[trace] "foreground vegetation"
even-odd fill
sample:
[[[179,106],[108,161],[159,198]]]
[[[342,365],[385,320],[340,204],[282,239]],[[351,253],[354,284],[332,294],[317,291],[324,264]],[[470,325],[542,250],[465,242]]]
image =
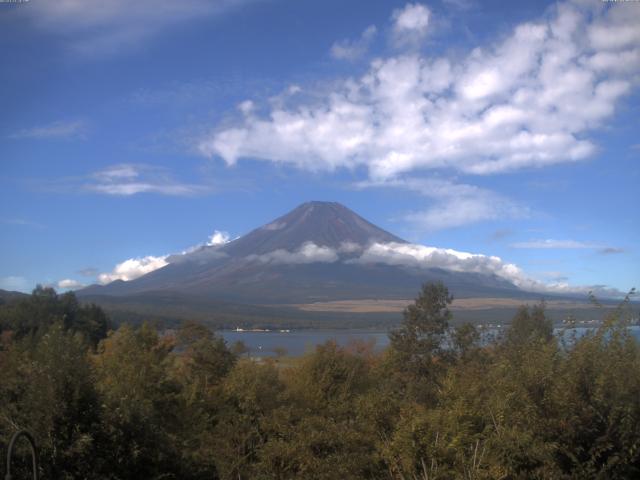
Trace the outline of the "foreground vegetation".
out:
[[[52,289],[37,288],[31,297],[0,306],[0,446],[3,450],[13,432],[24,427],[35,435],[41,455],[43,479],[293,479],[419,479],[640,478],[640,346],[626,329],[630,315],[626,301],[595,332],[559,343],[542,306],[521,307],[504,337],[487,344],[470,324],[450,329],[449,294],[442,284],[426,284],[414,304],[406,309],[402,325],[390,334],[391,347],[377,354],[371,344],[356,343],[344,348],[330,342],[284,366],[276,361],[257,362],[236,356],[221,339],[199,324],[186,323],[172,335],[161,335],[149,324],[109,331],[108,319],[97,306],[80,306],[72,294],[57,295]]]

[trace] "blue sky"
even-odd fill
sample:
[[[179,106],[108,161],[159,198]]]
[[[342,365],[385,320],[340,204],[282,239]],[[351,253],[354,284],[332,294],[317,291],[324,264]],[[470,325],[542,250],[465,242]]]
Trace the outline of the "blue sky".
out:
[[[132,278],[164,264],[165,256],[207,242],[216,230],[235,238],[309,200],[339,201],[376,224],[416,244],[499,257],[500,265],[517,265],[519,276],[553,289],[586,289],[602,285],[622,291],[640,285],[638,186],[640,178],[640,2],[519,2],[452,0],[432,2],[233,0],[33,1],[0,5],[0,86],[0,288],[28,291],[38,282],[66,288],[119,278]]]

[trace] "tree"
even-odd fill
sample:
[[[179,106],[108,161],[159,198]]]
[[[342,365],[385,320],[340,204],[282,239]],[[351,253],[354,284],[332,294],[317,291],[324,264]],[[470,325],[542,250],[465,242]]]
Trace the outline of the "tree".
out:
[[[109,461],[108,472],[116,478],[163,478],[182,477],[181,472],[179,432],[184,408],[180,394],[180,385],[171,377],[172,358],[170,354],[175,344],[172,337],[160,337],[155,329],[147,322],[138,329],[125,325],[102,341],[93,362],[97,379],[97,388],[102,398],[104,428],[108,437],[106,454]]]
[[[391,361],[395,365],[394,370],[404,378],[404,387],[422,400],[432,397],[433,390],[437,383],[437,379],[443,368],[443,363],[449,355],[443,345],[452,315],[448,307],[454,299],[442,282],[424,284],[420,293],[414,302],[405,309],[403,314],[404,318],[401,326],[390,333],[391,349]]]
[[[551,319],[546,317],[544,301],[530,308],[529,306],[521,306],[511,322],[506,339],[508,344],[516,346],[522,346],[534,341],[549,342],[553,337],[553,323]]]
[[[454,329],[451,340],[456,353],[463,359],[467,357],[472,349],[477,346],[480,340],[480,334],[474,325],[466,323],[459,326]]]
[[[109,329],[109,320],[101,308],[93,304],[84,306],[79,303],[74,293],[70,291],[59,296],[53,288],[38,285],[28,297],[18,299],[0,307],[0,330],[9,330],[13,332],[16,339],[36,334],[40,330],[45,330],[56,322],[60,322],[66,330],[81,333],[93,347],[97,346],[98,342],[106,336]]]
[[[20,429],[26,429],[34,435],[39,448],[43,477],[64,479],[93,477],[100,464],[98,444],[101,438],[99,398],[93,383],[93,377],[87,357],[88,346],[80,335],[64,329],[62,323],[56,323],[45,329],[41,329],[36,337],[26,337],[11,346],[0,359],[2,378],[0,385],[0,444],[6,444],[11,434]]]

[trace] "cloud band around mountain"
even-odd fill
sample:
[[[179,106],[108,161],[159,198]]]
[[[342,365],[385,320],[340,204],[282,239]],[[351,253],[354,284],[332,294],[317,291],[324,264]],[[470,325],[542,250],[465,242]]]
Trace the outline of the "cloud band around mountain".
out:
[[[312,242],[306,242],[293,251],[279,249],[260,255],[248,255],[244,260],[248,262],[256,262],[278,265],[293,265],[319,263],[381,264],[418,269],[438,269],[487,275],[494,275],[525,291],[556,294],[586,294],[592,291],[603,296],[622,296],[620,291],[602,286],[574,286],[565,281],[543,282],[529,277],[515,264],[504,262],[500,257],[408,243],[381,243],[375,242],[365,246],[351,243],[344,243],[337,249],[316,244]],[[181,254],[156,257],[152,256],[129,259],[117,265],[111,273],[100,274],[99,281],[104,284],[116,280],[132,280],[172,263],[189,261],[189,255],[195,255],[192,260],[196,260],[205,255],[210,260],[211,256],[197,250],[190,249]],[[225,258],[224,253],[217,250],[220,244],[214,247],[212,254],[217,254],[217,258]]]

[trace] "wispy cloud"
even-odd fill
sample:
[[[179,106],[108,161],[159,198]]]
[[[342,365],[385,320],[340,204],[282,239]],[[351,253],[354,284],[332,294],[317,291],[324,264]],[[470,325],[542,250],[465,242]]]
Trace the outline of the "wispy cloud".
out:
[[[8,136],[13,139],[34,139],[38,140],[49,139],[61,139],[84,138],[87,131],[87,123],[81,120],[73,121],[57,121],[49,124],[23,129]]]
[[[123,53],[132,50],[124,47],[136,47],[170,27],[189,21],[223,14],[247,4],[253,0],[140,0],[133,2],[126,0],[58,0],[54,1],[33,2],[21,11],[39,28],[64,39],[71,50],[84,55]]]
[[[292,99],[289,103],[244,112],[234,125],[220,125],[199,141],[197,147],[204,156],[222,158],[229,166],[242,158],[257,159],[314,171],[364,167],[373,179],[395,178],[403,173],[428,169],[449,169],[471,174],[484,175],[584,160],[598,149],[588,136],[613,115],[620,100],[635,87],[634,79],[640,71],[639,10],[627,4],[608,9],[605,4],[566,2],[554,6],[543,18],[518,25],[505,39],[476,47],[465,56],[427,56],[411,51],[373,61],[363,75],[339,83],[327,93],[320,92],[312,101]]]
[[[517,242],[510,244],[510,247],[524,249],[592,249],[603,248],[600,245],[567,239],[563,240],[551,239],[541,239],[539,240],[534,240],[523,242]]]
[[[426,209],[409,213],[404,216],[405,220],[424,230],[432,231],[458,227],[474,223],[493,220],[527,218],[531,213],[528,208],[492,191],[467,184],[454,182],[450,180],[433,178],[426,179],[414,178],[398,178],[390,180],[359,182],[356,186],[360,188],[373,187],[401,188],[413,191],[433,201]]]
[[[365,29],[357,40],[342,40],[333,44],[330,51],[332,57],[342,60],[354,60],[365,54],[369,46],[376,35],[377,29],[375,25],[371,25]]]
[[[392,32],[395,43],[400,45],[415,44],[419,43],[427,34],[431,16],[431,12],[425,5],[418,3],[408,3],[404,8],[395,10],[392,14]]]
[[[621,248],[611,247],[606,247],[599,250],[598,253],[602,255],[612,255],[625,253],[625,249]]]
[[[98,275],[99,271],[97,268],[93,267],[88,267],[81,269],[76,272],[78,274],[87,277],[94,277]]]
[[[57,282],[57,286],[59,289],[72,290],[83,288],[85,285],[83,283],[73,279],[64,279]]]
[[[246,258],[251,261],[257,261],[265,263],[284,264],[328,263],[332,263],[337,261],[339,257],[334,249],[324,246],[319,246],[312,242],[307,242],[299,247],[296,251],[291,252],[283,249],[279,249],[265,254],[257,255],[250,255]]]
[[[103,170],[96,172],[83,181],[82,188],[87,191],[114,196],[130,196],[142,193],[151,193],[174,196],[191,196],[206,193],[210,191],[209,187],[202,185],[180,182],[174,179],[167,169],[155,166],[139,164],[121,164],[112,166]]]
[[[510,229],[499,229],[495,231],[490,235],[489,240],[494,242],[502,240],[514,234],[514,231]]]

